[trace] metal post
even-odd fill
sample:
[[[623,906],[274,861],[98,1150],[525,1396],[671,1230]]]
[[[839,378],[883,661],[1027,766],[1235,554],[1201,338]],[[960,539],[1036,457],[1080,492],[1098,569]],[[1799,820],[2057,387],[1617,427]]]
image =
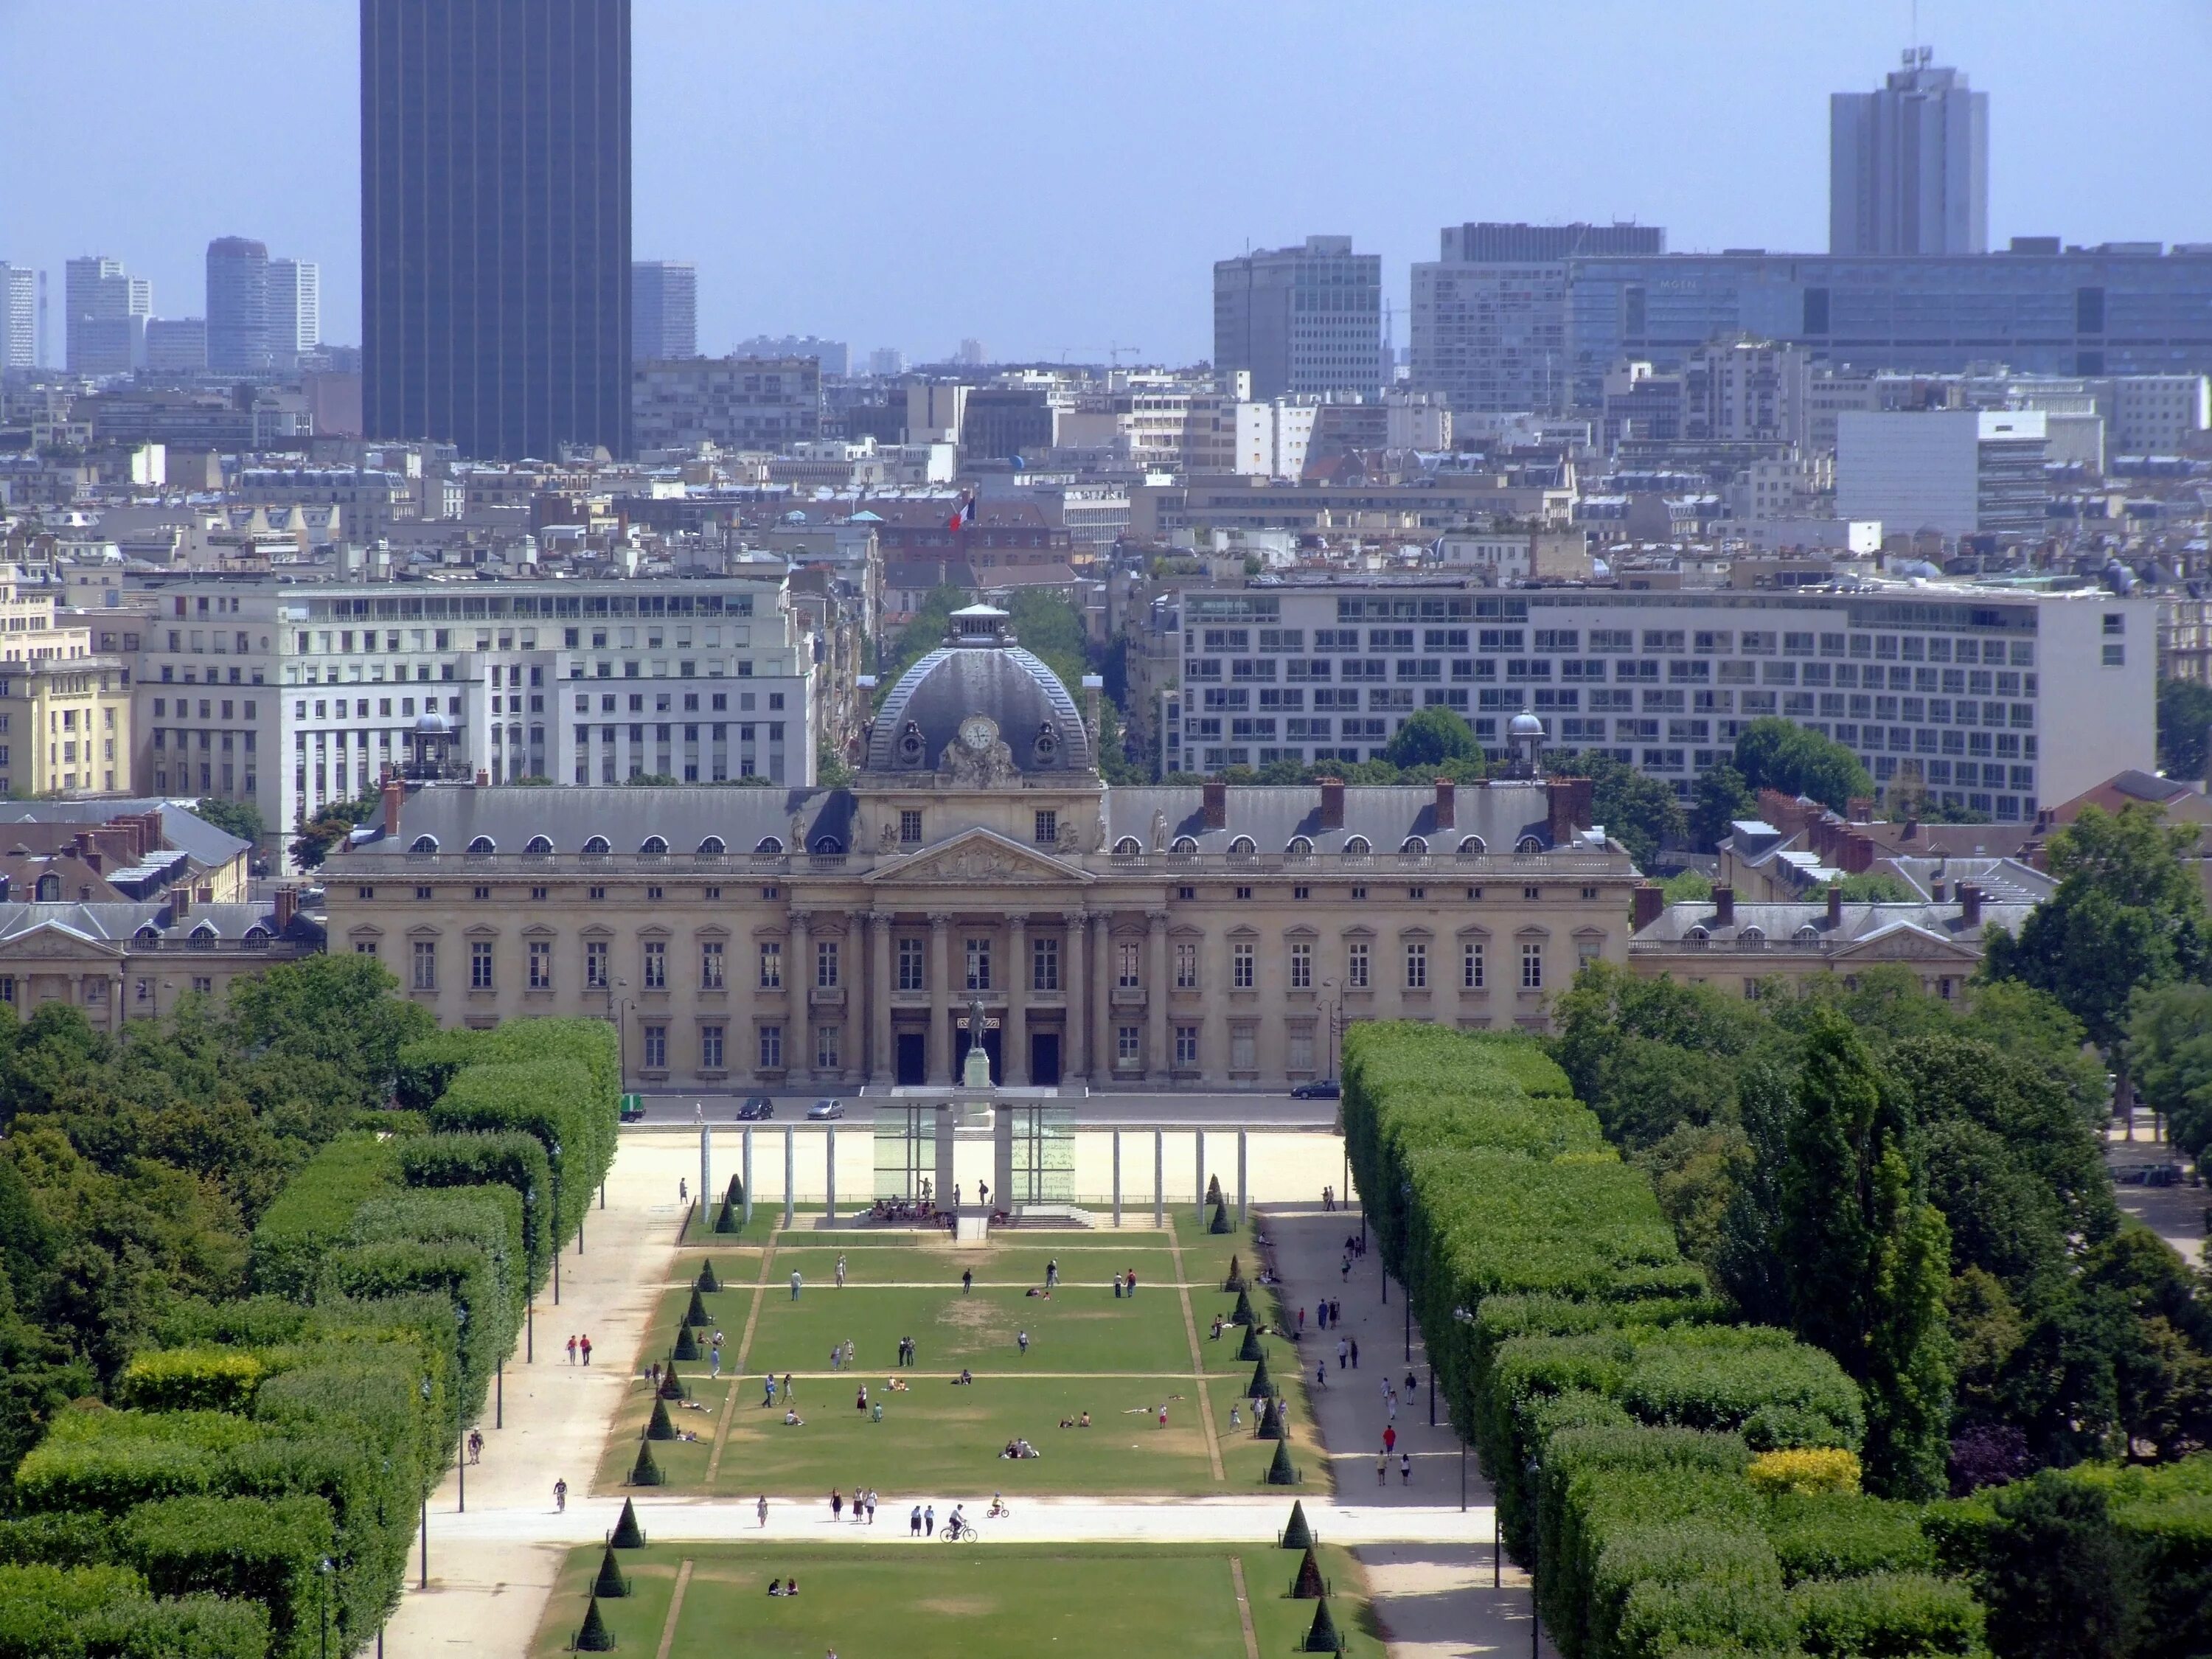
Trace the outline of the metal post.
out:
[[[793,1227],[795,1219],[794,1185],[795,1178],[794,1129],[787,1124],[784,1130],[784,1212],[783,1225],[787,1230]]]
[[[534,1296],[527,1301],[526,1333],[526,1364],[534,1364]]]
[[[836,1212],[836,1129],[834,1121],[824,1125],[825,1170],[825,1215],[828,1221],[834,1224]]]
[[[465,1470],[467,1464],[467,1451],[465,1432],[457,1449],[456,1467],[459,1486],[457,1513],[465,1514]]]
[[[1493,1589],[1502,1588],[1502,1510],[1496,1502],[1496,1495],[1493,1492]],[[1466,1448],[1462,1440],[1462,1505],[1464,1509],[1465,1460]]]
[[[1410,1364],[1412,1359],[1411,1340],[1411,1315],[1409,1293],[1403,1293],[1401,1297],[1405,1308],[1405,1332],[1404,1341],[1406,1359]],[[1401,1282],[1401,1293],[1405,1291]]]
[[[754,1180],[754,1131],[750,1124],[742,1132],[742,1225],[749,1226],[752,1214]]]
[[[1195,1130],[1194,1146],[1194,1202],[1200,1227],[1206,1224],[1206,1180],[1205,1130],[1200,1127]]]
[[[553,1261],[553,1275],[554,1306],[559,1306],[561,1299],[561,1275],[560,1271],[561,1254],[556,1243]]]
[[[1461,1486],[1461,1512],[1466,1512],[1468,1505],[1467,1468],[1467,1443],[1463,1436],[1461,1439],[1460,1468]]]
[[[1155,1182],[1154,1224],[1157,1229],[1165,1227],[1164,1206],[1164,1130],[1155,1128]]]
[[[714,1190],[712,1180],[711,1157],[711,1131],[703,1116],[703,1103],[696,1108],[699,1115],[700,1159],[699,1199],[702,1222],[706,1222]]]
[[[1435,1374],[1432,1358],[1430,1362],[1429,1394],[1429,1425],[1432,1429],[1436,1425],[1436,1394]]]
[[[1237,1221],[1240,1227],[1246,1224],[1249,1193],[1248,1180],[1248,1131],[1241,1127],[1237,1130]]]
[[[496,1386],[495,1399],[495,1430],[503,1429],[503,1360],[497,1368],[495,1373]]]
[[[1112,1200],[1114,1225],[1118,1230],[1121,1224],[1122,1214],[1121,1162],[1121,1132],[1117,1127],[1111,1133],[1112,1163]]]
[[[421,1523],[421,1571],[419,1588],[427,1590],[428,1580],[428,1569],[427,1490],[422,1498]]]
[[[606,1206],[605,1184],[604,1179],[599,1186],[599,1208],[604,1212]]]
[[[585,1252],[585,1219],[588,1213],[588,1200],[586,1210],[579,1212],[578,1253],[580,1257]]]

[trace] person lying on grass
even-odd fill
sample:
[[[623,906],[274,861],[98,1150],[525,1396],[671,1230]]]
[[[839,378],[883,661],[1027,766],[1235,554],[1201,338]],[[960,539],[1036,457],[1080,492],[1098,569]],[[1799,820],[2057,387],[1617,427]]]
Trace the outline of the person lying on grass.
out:
[[[1062,1430],[1078,1427],[1089,1429],[1091,1424],[1089,1413],[1085,1410],[1080,1415],[1080,1419],[1063,1417],[1059,1422],[1058,1426]]]

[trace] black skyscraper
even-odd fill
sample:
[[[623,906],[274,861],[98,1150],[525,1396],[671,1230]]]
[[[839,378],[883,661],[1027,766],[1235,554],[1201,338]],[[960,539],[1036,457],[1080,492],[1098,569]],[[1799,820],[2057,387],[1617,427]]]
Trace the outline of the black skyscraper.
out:
[[[471,459],[553,458],[562,443],[601,444],[618,456],[629,449],[630,229],[630,0],[361,0],[364,418],[372,437],[450,441]]]

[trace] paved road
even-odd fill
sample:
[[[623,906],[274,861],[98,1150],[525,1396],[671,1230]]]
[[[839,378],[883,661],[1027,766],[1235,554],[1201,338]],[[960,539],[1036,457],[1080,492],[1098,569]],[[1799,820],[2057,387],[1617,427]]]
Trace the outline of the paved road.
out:
[[[1073,1107],[1078,1127],[1106,1128],[1140,1125],[1328,1130],[1335,1125],[1337,1102],[1291,1100],[1286,1093],[1110,1092],[1048,1102]],[[657,1093],[644,1096],[646,1119],[637,1127],[649,1130],[688,1127],[695,1122],[695,1106],[703,1103],[709,1121],[720,1124],[732,1121],[744,1095]],[[805,1127],[805,1112],[823,1094],[812,1091],[801,1094],[774,1094],[776,1127],[793,1121]],[[870,1109],[883,1098],[860,1091],[837,1096],[845,1102],[848,1123],[871,1121]]]
[[[2183,1184],[2154,1187],[2122,1182],[2115,1188],[2120,1209],[2153,1229],[2194,1267],[2209,1261],[2204,1219],[2208,1206],[2212,1205],[2212,1188]],[[2130,1169],[2189,1162],[2166,1141],[2149,1139],[2147,1124],[2132,1142],[2109,1133],[2106,1147],[2107,1161],[2117,1180]]]

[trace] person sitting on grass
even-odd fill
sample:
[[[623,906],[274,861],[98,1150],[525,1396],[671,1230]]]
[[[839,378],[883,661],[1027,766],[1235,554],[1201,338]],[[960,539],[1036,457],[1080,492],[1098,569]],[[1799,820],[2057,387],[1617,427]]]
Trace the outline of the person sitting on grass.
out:
[[[1018,1443],[1015,1439],[1011,1437],[999,1455],[1004,1460],[1011,1460],[1018,1456]]]
[[[953,1380],[953,1386],[973,1384],[974,1380],[971,1371],[967,1368],[963,1367],[958,1376]]]
[[[1015,1443],[1015,1455],[1018,1458],[1029,1459],[1039,1458],[1041,1455],[1025,1437],[1018,1437]]]
[[[1217,1341],[1220,1340],[1223,1332],[1224,1322],[1221,1316],[1216,1315],[1212,1321],[1211,1339]]]
[[[781,1597],[787,1594],[779,1578],[772,1577],[767,1593],[770,1597]]]
[[[1069,1429],[1074,1426],[1074,1419],[1068,1417],[1064,1417],[1058,1421],[1058,1427],[1062,1430]]]
[[[1049,1299],[1052,1294],[1051,1289],[1030,1286],[1024,1291],[1025,1297]]]
[[[1077,1427],[1086,1430],[1091,1426],[1091,1417],[1087,1408],[1079,1413]]]
[[[804,1419],[796,1413],[795,1408],[787,1408],[783,1421],[786,1425],[795,1426],[804,1425]]]

